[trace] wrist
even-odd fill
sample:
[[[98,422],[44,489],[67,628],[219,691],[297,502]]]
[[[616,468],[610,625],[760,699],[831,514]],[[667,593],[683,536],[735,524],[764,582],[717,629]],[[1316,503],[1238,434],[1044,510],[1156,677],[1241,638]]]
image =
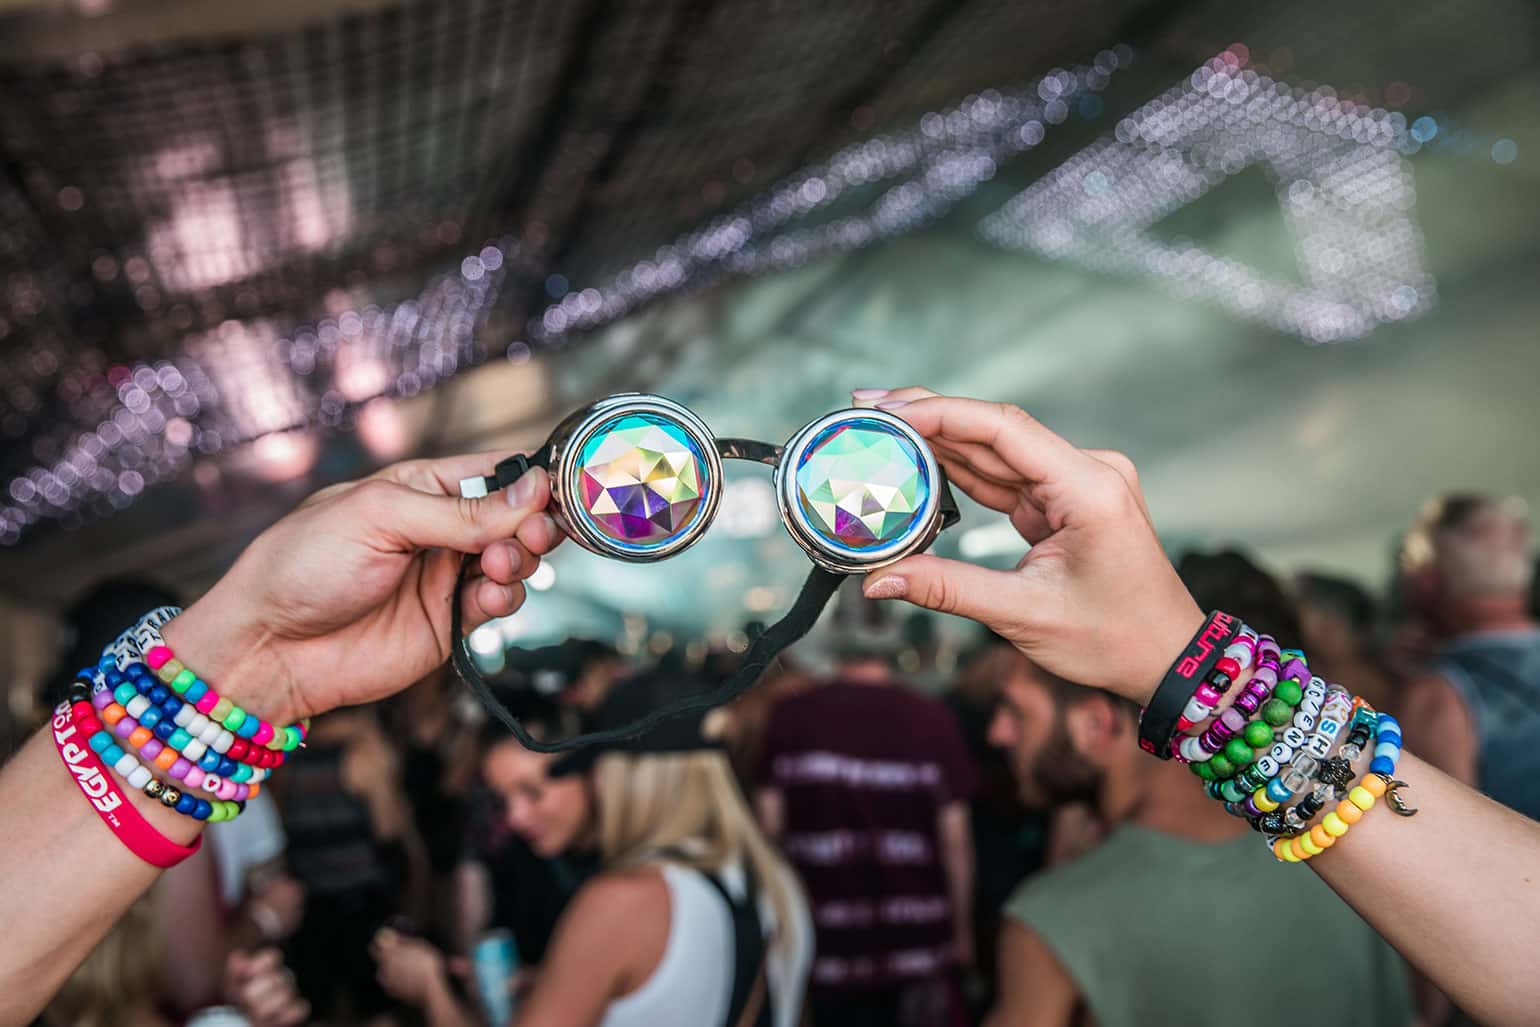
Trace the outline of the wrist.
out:
[[[207,594],[165,625],[161,633],[178,659],[223,696],[249,713],[278,726],[292,724],[303,715],[294,699],[295,690],[284,672],[264,658],[268,633],[258,625],[248,624],[237,608],[222,602],[217,590]]]
[[[1181,597],[1182,602],[1166,617],[1157,622],[1148,638],[1148,644],[1141,649],[1149,657],[1131,678],[1132,691],[1125,696],[1142,706],[1147,706],[1164,677],[1206,621],[1206,615],[1183,589]]]

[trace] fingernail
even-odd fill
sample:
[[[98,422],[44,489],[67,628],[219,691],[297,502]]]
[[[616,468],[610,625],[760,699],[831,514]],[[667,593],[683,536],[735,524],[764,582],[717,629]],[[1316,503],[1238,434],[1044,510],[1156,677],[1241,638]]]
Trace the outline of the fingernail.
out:
[[[508,491],[508,500],[511,506],[517,509],[526,509],[534,506],[534,497],[538,487],[537,480],[531,475],[526,473],[515,481]]]
[[[902,400],[888,400],[890,401],[879,402],[876,406],[880,409],[892,411],[904,407],[908,405],[908,401]]]
[[[866,582],[863,591],[864,595],[870,599],[894,599],[903,598],[907,591],[907,581],[898,575],[890,575]]]
[[[888,395],[890,390],[885,389],[865,388],[852,390],[851,395],[854,400],[861,401],[870,401],[879,399],[884,396]]]

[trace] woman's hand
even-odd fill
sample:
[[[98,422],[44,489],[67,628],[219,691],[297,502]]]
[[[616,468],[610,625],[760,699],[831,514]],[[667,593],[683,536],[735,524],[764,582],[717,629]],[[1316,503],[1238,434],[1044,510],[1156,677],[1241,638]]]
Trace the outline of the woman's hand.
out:
[[[166,638],[179,657],[225,695],[263,717],[283,724],[337,707],[380,699],[423,677],[449,657],[451,609],[462,552],[481,554],[463,597],[466,627],[516,611],[524,599],[523,583],[562,536],[545,510],[550,487],[544,471],[532,470],[508,489],[479,500],[458,497],[458,479],[489,472],[506,453],[412,461],[392,466],[367,479],[322,490],[258,537],[209,593],[165,627]]]
[[[1123,454],[1077,448],[1014,406],[938,395],[922,388],[882,393],[863,389],[855,395],[859,405],[880,407],[905,419],[930,441],[952,484],[986,507],[1005,513],[1031,548],[1013,571],[997,571],[930,555],[914,555],[869,576],[864,592],[871,598],[902,598],[926,608],[977,619],[1012,642],[1037,664],[1064,678],[1144,703],[1204,618],[1162,551],[1147,511],[1134,467]]]
[[[437,992],[448,987],[448,968],[444,955],[435,947],[424,940],[405,936],[392,929],[384,928],[376,933],[370,947],[371,954],[378,965],[377,978],[382,988],[393,997],[419,1008],[426,1007]]]
[[[255,952],[237,951],[231,953],[226,964],[226,997],[242,1011],[254,1027],[291,1027],[308,1022],[311,1007],[297,992],[294,976],[284,965],[277,949],[267,948]]]

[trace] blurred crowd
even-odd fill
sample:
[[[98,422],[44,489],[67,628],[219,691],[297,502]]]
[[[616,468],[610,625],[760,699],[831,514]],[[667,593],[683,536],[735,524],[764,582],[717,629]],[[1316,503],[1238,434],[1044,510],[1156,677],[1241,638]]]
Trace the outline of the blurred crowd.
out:
[[[383,704],[335,712],[316,721],[306,746],[240,820],[211,826],[200,854],[169,872],[80,969],[41,1020],[51,1026],[503,1025],[559,1007],[575,1022],[798,1025],[1134,1024],[1202,996],[1219,1018],[1242,1008],[1252,1023],[1294,1022],[1296,1003],[1261,1009],[1247,983],[1275,944],[1309,944],[1349,995],[1338,996],[1360,1024],[1450,1024],[1460,1017],[1311,873],[1273,863],[1252,829],[1207,798],[1183,765],[1151,761],[1134,746],[1138,709],[1045,673],[1001,640],[982,636],[959,660],[939,661],[925,634],[847,588],[838,599],[824,663],[789,653],[759,686],[726,709],[682,719],[614,749],[553,758],[523,750],[445,670]],[[1412,750],[1531,818],[1540,814],[1540,658],[1528,516],[1513,502],[1469,494],[1432,501],[1406,535],[1383,599],[1348,578],[1313,571],[1280,580],[1240,550],[1187,553],[1178,568],[1200,606],[1224,609],[1308,654],[1312,670],[1399,716]],[[735,667],[725,648],[691,664],[678,649],[645,666],[601,641],[577,640],[518,654],[496,683],[502,698],[542,740],[625,722],[667,698],[712,687]],[[98,589],[71,610],[61,675],[82,664],[145,609],[177,598],[120,581]],[[584,964],[612,947],[623,988],[598,994]]]

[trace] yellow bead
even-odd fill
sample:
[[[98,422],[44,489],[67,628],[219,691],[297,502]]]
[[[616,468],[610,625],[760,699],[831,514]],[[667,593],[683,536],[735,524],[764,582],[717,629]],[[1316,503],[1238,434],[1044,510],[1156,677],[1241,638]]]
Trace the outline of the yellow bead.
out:
[[[1322,821],[1321,825],[1328,834],[1334,837],[1341,837],[1347,833],[1349,825],[1334,811],[1326,814]]]
[[[1274,854],[1277,859],[1287,862],[1297,862],[1288,847],[1287,840],[1279,838],[1275,841],[1272,848]]]
[[[1361,786],[1355,786],[1349,793],[1348,799],[1361,810],[1366,812],[1374,806],[1376,799],[1370,792]]]
[[[1265,787],[1256,790],[1253,794],[1252,799],[1257,808],[1263,812],[1270,812],[1277,809],[1279,804],[1271,799],[1267,796]]]
[[[156,673],[161,681],[168,684],[186,667],[176,658],[172,658],[162,665]]]
[[[233,704],[228,699],[221,697],[211,710],[209,716],[211,720],[222,722],[230,713],[233,708]]]
[[[1314,856],[1320,854],[1323,850],[1320,846],[1315,843],[1311,837],[1307,834],[1300,837],[1298,840],[1305,853],[1310,856]]]

